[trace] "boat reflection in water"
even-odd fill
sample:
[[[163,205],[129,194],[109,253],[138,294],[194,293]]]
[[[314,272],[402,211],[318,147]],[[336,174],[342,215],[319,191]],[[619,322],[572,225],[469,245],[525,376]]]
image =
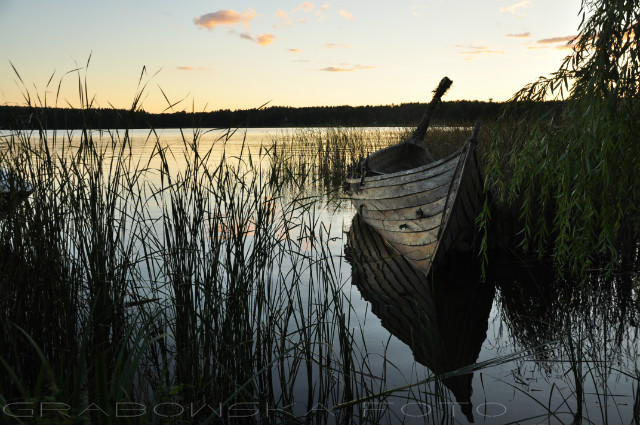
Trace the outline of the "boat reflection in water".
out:
[[[352,283],[357,286],[361,294],[371,305],[372,310],[387,330],[411,348],[415,361],[427,367],[436,375],[442,375],[476,363],[486,335],[489,316],[494,296],[494,286],[482,284],[471,271],[471,259],[466,256],[466,261],[443,264],[427,278],[422,271],[415,268],[400,255],[389,247],[378,233],[366,224],[357,213],[348,234],[347,257],[352,266]],[[469,422],[473,422],[473,407],[471,403],[473,372],[443,378],[440,382],[450,390]]]

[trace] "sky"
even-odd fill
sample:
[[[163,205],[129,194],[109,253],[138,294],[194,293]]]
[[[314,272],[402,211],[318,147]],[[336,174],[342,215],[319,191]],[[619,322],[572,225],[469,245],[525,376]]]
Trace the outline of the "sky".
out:
[[[445,75],[454,81],[444,100],[504,101],[529,82],[557,70],[565,56],[571,52],[566,44],[578,31],[580,0],[280,0],[217,0],[199,1],[151,0],[67,1],[0,0],[0,105],[23,105],[25,91],[53,106],[60,86],[57,107],[79,107],[78,80],[86,81],[89,95],[96,107],[130,108],[139,87],[140,77],[145,85],[142,107],[150,112],[257,108],[266,103],[273,106],[383,105],[430,101],[431,92]]]

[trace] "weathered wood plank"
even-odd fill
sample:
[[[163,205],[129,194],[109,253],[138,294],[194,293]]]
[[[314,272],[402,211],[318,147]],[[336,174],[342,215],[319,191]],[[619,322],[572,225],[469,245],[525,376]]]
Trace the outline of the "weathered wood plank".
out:
[[[366,209],[382,211],[386,211],[412,207],[416,208],[433,203],[447,196],[450,184],[446,182],[439,187],[426,191],[413,194],[398,198],[380,199],[352,199],[355,208],[359,211]]]
[[[434,189],[445,184],[450,183],[456,170],[454,166],[448,170],[435,176],[409,182],[405,183],[393,184],[381,187],[377,187],[361,186],[359,190],[353,194],[353,199],[374,199],[378,200],[387,199],[395,199]]]
[[[375,229],[378,230],[402,233],[412,233],[431,230],[441,225],[443,215],[442,208],[438,212],[428,217],[412,219],[394,219],[390,220],[386,219],[367,219],[369,225]]]
[[[439,165],[434,167],[419,167],[424,169],[420,172],[415,172],[408,174],[404,174],[393,177],[389,177],[388,174],[386,179],[379,179],[383,176],[376,176],[376,180],[373,180],[373,177],[368,177],[364,179],[364,187],[369,188],[385,187],[390,185],[410,183],[411,182],[427,179],[441,174],[456,167],[456,165],[462,153],[461,152]],[[359,179],[347,179],[347,182],[358,184],[363,180]]]
[[[467,250],[472,247],[475,237],[475,218],[481,206],[481,191],[482,185],[474,143],[467,143],[463,148],[442,160],[416,167],[423,159],[418,148],[414,146],[408,148],[415,157],[404,161],[407,145],[397,145],[377,152],[369,157],[370,169],[390,170],[408,163],[413,169],[365,178],[348,180],[353,205],[368,224],[396,251],[412,264],[420,268],[425,274],[442,260],[450,250]],[[375,279],[392,277],[384,274],[399,272],[388,269]]]
[[[427,217],[442,213],[446,200],[445,196],[431,203],[403,208],[399,208],[388,210],[384,210],[369,208],[364,208],[359,212],[367,221],[372,220],[396,220],[401,221],[409,218],[422,216]]]

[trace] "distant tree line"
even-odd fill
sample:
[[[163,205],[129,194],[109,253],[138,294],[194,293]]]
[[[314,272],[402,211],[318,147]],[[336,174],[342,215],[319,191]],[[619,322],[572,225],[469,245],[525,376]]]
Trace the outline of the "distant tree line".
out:
[[[372,106],[362,106],[288,107],[274,106],[261,109],[235,110],[220,110],[209,112],[182,112],[153,114],[140,110],[135,112],[115,109],[83,109],[0,106],[0,129],[21,128],[37,128],[41,126],[50,129],[92,128],[99,129],[128,128],[184,128],[289,127],[334,126],[415,126],[420,120],[427,104],[420,103],[407,103],[398,105]],[[494,121],[498,116],[504,104],[496,102],[464,101],[442,102],[433,124],[446,123],[472,122],[477,119]]]

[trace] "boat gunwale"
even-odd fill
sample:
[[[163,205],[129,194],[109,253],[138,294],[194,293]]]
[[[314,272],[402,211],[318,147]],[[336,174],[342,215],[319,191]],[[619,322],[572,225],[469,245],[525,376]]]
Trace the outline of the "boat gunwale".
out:
[[[436,261],[437,256],[443,236],[448,230],[451,223],[451,215],[455,211],[456,207],[459,202],[458,200],[460,196],[460,187],[463,183],[465,173],[468,173],[468,169],[472,160],[475,160],[477,169],[477,158],[471,158],[477,155],[475,147],[476,145],[475,141],[471,137],[465,144],[468,148],[465,154],[464,160],[460,172],[460,176],[455,193],[454,198],[452,201],[448,214],[444,215],[443,216],[441,231],[436,240],[436,247],[433,256],[433,261]]]

